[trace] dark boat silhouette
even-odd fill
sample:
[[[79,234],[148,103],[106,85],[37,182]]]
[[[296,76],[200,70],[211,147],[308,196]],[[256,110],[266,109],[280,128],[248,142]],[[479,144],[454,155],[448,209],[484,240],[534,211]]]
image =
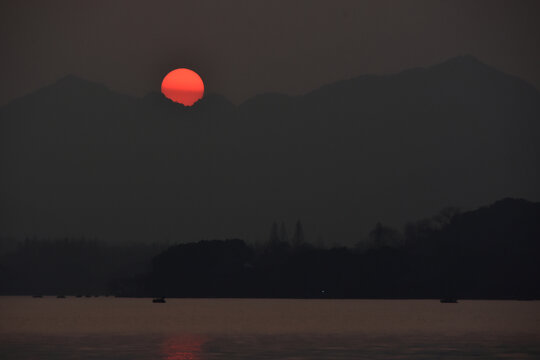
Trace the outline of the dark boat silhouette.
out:
[[[439,301],[442,303],[458,303],[458,300],[454,298],[443,298]]]
[[[151,301],[154,303],[166,303],[165,298],[161,297],[162,298],[155,298]]]
[[[65,299],[67,297],[64,295],[58,295],[57,298],[61,299]]]

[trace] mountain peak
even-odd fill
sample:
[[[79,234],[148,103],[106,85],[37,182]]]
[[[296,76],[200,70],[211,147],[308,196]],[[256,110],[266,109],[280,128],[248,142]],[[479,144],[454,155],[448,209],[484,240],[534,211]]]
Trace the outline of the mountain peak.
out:
[[[494,69],[482,62],[477,58],[469,54],[465,54],[467,55],[462,55],[454,57],[440,63],[434,65],[429,68],[440,69],[446,68],[457,69],[463,69],[476,70],[480,69],[485,70],[494,70]]]
[[[67,74],[59,79],[57,82],[57,83],[66,82],[84,82],[88,80],[86,80],[73,74]]]
[[[72,74],[68,74],[60,79],[51,86],[55,87],[71,89],[78,89],[91,88],[105,90],[109,90],[106,86],[100,83],[90,81]]]
[[[483,64],[479,59],[474,56],[470,54],[464,54],[466,55],[462,55],[456,56],[445,61],[446,62],[465,63],[472,63]]]

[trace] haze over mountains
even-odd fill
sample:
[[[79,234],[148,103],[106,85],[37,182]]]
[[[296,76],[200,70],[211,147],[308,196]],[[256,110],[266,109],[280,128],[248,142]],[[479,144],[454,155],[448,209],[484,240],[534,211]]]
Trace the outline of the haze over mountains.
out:
[[[395,226],[427,216],[447,206],[474,208],[508,196],[540,201],[540,96],[538,90],[524,81],[498,71],[467,55],[429,67],[383,76],[362,76],[328,85],[304,95],[292,97],[280,94],[262,94],[236,107],[220,95],[209,95],[189,109],[171,102],[158,93],[137,99],[110,91],[104,86],[70,76],[0,108],[0,237],[44,237],[87,236],[106,240],[191,241],[212,238],[240,237],[249,240],[266,240],[272,220],[284,221],[290,226],[301,218],[308,239],[350,244],[361,239],[378,221]]]

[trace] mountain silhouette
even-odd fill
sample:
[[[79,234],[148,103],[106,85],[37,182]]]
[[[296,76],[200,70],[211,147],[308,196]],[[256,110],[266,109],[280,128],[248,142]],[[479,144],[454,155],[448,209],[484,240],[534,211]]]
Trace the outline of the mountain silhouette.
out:
[[[360,240],[379,220],[394,226],[436,212],[449,204],[466,209],[503,197],[540,199],[539,139],[540,133],[540,94],[527,82],[496,70],[467,55],[425,68],[410,69],[393,75],[367,75],[330,84],[300,96],[261,94],[236,107],[220,95],[208,95],[190,108],[171,102],[158,93],[139,98],[118,94],[102,85],[69,76],[0,108],[0,212],[0,236],[91,236],[103,239],[139,239],[192,241],[207,238],[231,238],[266,239],[268,228],[275,218],[291,222],[301,217],[308,240],[318,238],[350,243]]]

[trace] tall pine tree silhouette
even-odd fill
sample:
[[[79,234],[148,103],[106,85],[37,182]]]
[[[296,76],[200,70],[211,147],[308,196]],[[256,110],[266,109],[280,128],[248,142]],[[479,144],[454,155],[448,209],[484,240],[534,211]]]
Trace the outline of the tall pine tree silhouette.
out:
[[[280,240],[283,242],[289,243],[287,242],[289,241],[285,225],[283,221],[281,222],[280,233]]]
[[[278,232],[278,226],[276,222],[274,221],[272,225],[270,233],[270,237],[269,242],[271,246],[276,246],[280,241],[279,235]]]
[[[295,231],[293,239],[293,246],[297,247],[304,243],[304,234],[302,225],[300,221],[301,220],[298,220],[295,227]]]

